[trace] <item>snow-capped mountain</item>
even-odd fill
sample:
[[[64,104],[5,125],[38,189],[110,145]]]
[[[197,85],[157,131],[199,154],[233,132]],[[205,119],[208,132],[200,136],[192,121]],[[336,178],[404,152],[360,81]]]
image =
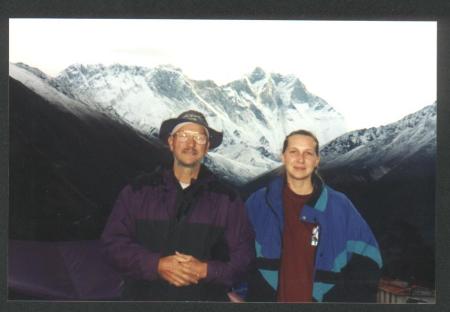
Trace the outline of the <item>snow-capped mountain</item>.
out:
[[[282,141],[286,134],[295,129],[304,128],[314,131],[322,142],[326,142],[345,132],[345,122],[343,117],[322,99],[308,92],[297,77],[264,72],[261,68],[257,68],[249,75],[225,85],[220,86],[210,80],[200,81],[192,80],[183,74],[181,70],[168,65],[151,68],[117,65],[108,66],[98,65],[73,65],[64,70],[55,79],[50,79],[49,83],[65,94],[79,101],[95,106],[100,106],[104,109],[117,115],[143,133],[156,135],[162,120],[176,116],[186,109],[195,109],[205,113],[211,126],[224,131],[224,143],[209,154],[216,164],[225,157],[230,164],[232,173],[240,175],[244,181],[279,165],[279,155]],[[243,166],[248,170],[241,170]]]
[[[396,122],[376,128],[363,129],[350,132],[338,137],[321,148],[321,156],[322,158],[321,169],[326,170],[333,168],[346,168],[351,171],[360,171],[364,170],[366,177],[360,176],[361,179],[367,179],[378,180],[408,159],[420,152],[421,157],[432,156],[436,154],[436,102],[412,114],[408,115]]]
[[[55,105],[67,110],[79,116],[92,114],[92,111],[101,112],[101,110],[76,100],[62,93],[55,88],[51,87],[50,83],[52,78],[48,76],[38,69],[34,68],[22,63],[16,65],[10,64],[9,71],[10,76],[26,85],[30,89],[48,100]]]

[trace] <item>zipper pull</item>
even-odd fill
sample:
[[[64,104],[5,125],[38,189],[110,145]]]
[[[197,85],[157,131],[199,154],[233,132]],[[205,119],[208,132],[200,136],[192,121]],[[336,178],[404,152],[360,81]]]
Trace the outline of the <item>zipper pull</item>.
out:
[[[319,225],[315,225],[312,231],[311,242],[311,246],[316,246],[318,245],[319,237]]]

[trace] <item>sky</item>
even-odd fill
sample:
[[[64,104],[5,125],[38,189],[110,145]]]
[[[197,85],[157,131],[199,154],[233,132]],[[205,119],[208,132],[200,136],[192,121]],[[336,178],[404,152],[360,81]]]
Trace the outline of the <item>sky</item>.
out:
[[[210,79],[221,85],[239,79],[259,67],[269,73],[297,76],[309,91],[325,100],[346,118],[349,131],[357,129],[388,124],[435,102],[437,94],[437,23],[428,21],[308,21],[231,20],[93,19],[9,19],[9,62],[22,62],[38,68],[52,77],[72,64],[121,64],[153,67],[164,64],[170,64],[179,68],[190,78],[199,80]]]

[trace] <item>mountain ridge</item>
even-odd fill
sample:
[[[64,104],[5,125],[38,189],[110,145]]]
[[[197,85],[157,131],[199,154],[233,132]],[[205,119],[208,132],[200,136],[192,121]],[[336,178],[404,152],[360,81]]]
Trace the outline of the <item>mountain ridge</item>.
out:
[[[367,129],[361,129],[349,132],[335,139],[321,148],[321,152],[322,162],[320,168],[324,170],[331,168],[345,167],[349,170],[370,172],[368,178],[373,180],[377,180],[404,161],[419,151],[423,157],[431,157],[436,154],[436,103],[424,107],[419,111],[410,114],[395,122],[379,127],[374,127]]]
[[[204,113],[212,126],[224,132],[223,144],[209,154],[218,166],[219,154],[231,160],[237,170],[231,170],[240,178],[241,184],[249,181],[253,176],[274,168],[280,164],[280,143],[289,132],[298,128],[310,128],[325,142],[337,135],[345,132],[345,121],[342,115],[320,98],[309,93],[297,77],[264,72],[261,68],[257,68],[251,73],[238,80],[220,86],[209,80],[194,81],[188,77],[178,68],[168,65],[163,65],[152,68],[116,64],[108,66],[100,64],[91,65],[75,64],[65,69],[55,78],[37,75],[43,81],[70,98],[108,114],[113,118],[127,123],[146,135],[156,137],[162,120],[176,116],[181,112],[188,109],[195,109]],[[27,66],[10,64],[10,71],[14,74],[14,66],[18,66],[35,75],[40,73]],[[247,153],[242,153],[243,148],[247,149]],[[248,170],[239,170],[244,167]]]

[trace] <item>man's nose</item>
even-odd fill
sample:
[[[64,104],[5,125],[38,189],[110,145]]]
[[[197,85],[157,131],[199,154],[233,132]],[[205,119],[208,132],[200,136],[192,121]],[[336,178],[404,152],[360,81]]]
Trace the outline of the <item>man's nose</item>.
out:
[[[189,135],[187,138],[187,142],[186,143],[190,146],[194,146],[196,145],[196,141],[195,141],[194,137]]]

